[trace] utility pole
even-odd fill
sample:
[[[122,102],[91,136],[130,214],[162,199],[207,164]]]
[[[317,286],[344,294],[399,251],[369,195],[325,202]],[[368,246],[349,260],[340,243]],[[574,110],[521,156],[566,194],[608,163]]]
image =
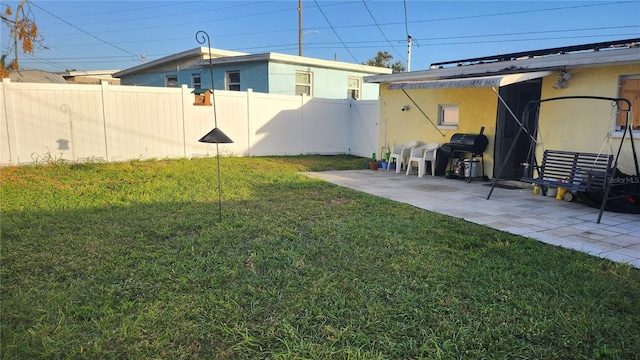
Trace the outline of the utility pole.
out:
[[[408,46],[407,65],[407,72],[410,72],[411,62],[411,53],[412,43],[412,39],[411,35],[407,35],[408,39]]]
[[[299,51],[299,56],[302,56],[302,39],[303,35],[302,20],[302,0],[298,0],[298,13],[299,29],[298,33]]]

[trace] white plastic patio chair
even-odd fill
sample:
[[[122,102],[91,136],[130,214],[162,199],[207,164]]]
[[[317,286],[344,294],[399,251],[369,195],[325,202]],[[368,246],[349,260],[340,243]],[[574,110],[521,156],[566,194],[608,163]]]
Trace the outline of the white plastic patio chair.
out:
[[[431,143],[413,148],[407,163],[407,170],[406,175],[410,175],[409,174],[412,168],[412,164],[413,162],[417,163],[418,173],[418,177],[422,178],[425,174],[427,161],[431,163],[431,170],[432,176],[435,176],[436,158],[437,149],[440,147],[438,143]]]
[[[393,146],[390,154],[389,161],[387,168],[388,171],[393,159],[397,160],[396,161],[396,173],[400,173],[403,165],[406,165],[412,149],[417,146],[417,141],[407,141],[409,142],[398,144]]]

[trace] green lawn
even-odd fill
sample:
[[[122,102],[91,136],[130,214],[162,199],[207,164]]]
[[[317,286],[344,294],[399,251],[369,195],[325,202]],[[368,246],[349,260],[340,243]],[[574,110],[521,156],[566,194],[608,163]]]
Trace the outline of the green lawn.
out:
[[[79,358],[96,359],[260,359],[637,359],[640,352],[640,270],[545,244],[312,179],[297,172],[364,167],[362,158],[310,156],[306,157],[221,158],[223,219],[219,222],[216,159],[176,160],[74,165],[58,164],[1,168],[1,359]]]

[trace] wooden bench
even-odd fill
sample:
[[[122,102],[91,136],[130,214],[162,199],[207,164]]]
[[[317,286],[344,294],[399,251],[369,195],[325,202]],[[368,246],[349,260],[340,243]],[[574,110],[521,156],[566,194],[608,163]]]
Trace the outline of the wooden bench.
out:
[[[613,155],[552,150],[545,150],[543,157],[542,162],[538,168],[538,177],[523,177],[520,181],[551,187],[560,187],[565,189],[579,192],[596,191],[604,191],[607,183],[607,179],[611,173],[611,168],[613,160]]]

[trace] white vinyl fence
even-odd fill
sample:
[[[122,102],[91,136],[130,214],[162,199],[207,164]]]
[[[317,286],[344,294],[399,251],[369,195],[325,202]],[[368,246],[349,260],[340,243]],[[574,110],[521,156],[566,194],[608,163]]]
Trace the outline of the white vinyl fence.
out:
[[[0,88],[0,164],[5,166],[38,163],[54,160],[77,162],[102,161],[123,161],[137,159],[189,158],[215,156],[216,144],[198,143],[199,139],[214,128],[214,119],[217,125],[235,143],[218,145],[221,155],[230,156],[298,155],[303,154],[350,154],[369,157],[378,147],[379,100],[338,100],[266,94],[253,92],[215,91],[215,115],[213,106],[195,106],[191,88],[170,88],[97,85],[16,83],[4,78]]]

